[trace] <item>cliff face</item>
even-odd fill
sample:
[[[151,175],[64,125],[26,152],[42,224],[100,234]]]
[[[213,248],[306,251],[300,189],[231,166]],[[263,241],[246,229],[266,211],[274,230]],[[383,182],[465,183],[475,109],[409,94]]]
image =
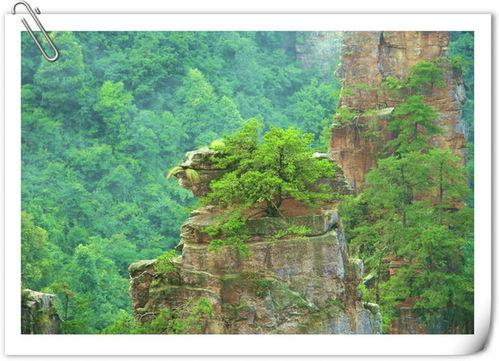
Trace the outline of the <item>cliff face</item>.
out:
[[[22,291],[21,304],[21,334],[58,334],[60,323],[60,319],[55,309],[54,304],[55,295],[47,294],[26,289]]]
[[[182,254],[173,261],[174,269],[167,272],[158,272],[158,260],[141,261],[131,265],[129,269],[131,280],[130,291],[136,316],[141,322],[153,318],[162,308],[181,309],[197,298],[206,298],[213,304],[214,316],[203,327],[203,333],[257,334],[296,333],[381,333],[381,318],[376,304],[362,304],[357,287],[362,277],[363,266],[361,261],[349,259],[345,240],[336,210],[333,206],[326,206],[320,209],[310,210],[288,201],[288,205],[283,206],[283,217],[252,217],[246,222],[251,237],[249,242],[250,256],[244,257],[229,247],[217,252],[208,251],[208,245],[212,237],[205,230],[216,221],[217,216],[221,211],[209,206],[194,211],[182,227],[179,248]],[[212,169],[209,160],[210,150],[189,153],[183,167],[198,170],[200,180],[194,185],[187,179],[185,170],[177,173],[181,185],[191,188],[197,195],[202,194],[209,188],[203,179],[211,180],[213,175],[221,170]],[[293,236],[275,237],[276,233],[300,225],[306,226],[309,232],[304,236]],[[343,188],[343,183],[337,179],[330,182]]]
[[[383,91],[381,86],[383,80],[390,76],[400,79],[407,77],[410,67],[423,60],[432,60],[446,55],[449,41],[449,32],[349,32],[344,34],[341,55],[341,64],[337,74],[341,79],[343,90],[354,89],[342,92],[339,105],[360,113],[375,109],[383,115],[378,120],[381,131],[379,139],[372,139],[368,134],[367,119],[360,117],[352,124],[334,128],[330,145],[330,155],[339,164],[355,191],[359,191],[362,187],[367,172],[374,167],[378,154],[382,149],[385,142],[393,136],[385,129],[392,110],[401,100],[388,91]],[[461,104],[464,99],[464,87],[454,75],[449,65],[443,62],[445,83],[443,87],[436,87],[424,98],[427,104],[435,107],[439,113],[438,123],[443,129],[443,134],[433,139],[436,144],[443,147],[449,147],[457,154],[464,158],[466,146],[465,137],[465,129],[460,110]]]

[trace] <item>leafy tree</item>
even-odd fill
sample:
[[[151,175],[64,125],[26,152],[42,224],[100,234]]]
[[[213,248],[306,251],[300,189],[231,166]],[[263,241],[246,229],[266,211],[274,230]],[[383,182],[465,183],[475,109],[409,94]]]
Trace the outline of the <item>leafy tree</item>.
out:
[[[314,134],[314,144],[318,145],[321,132],[325,125],[324,120],[330,121],[332,110],[336,108],[336,102],[337,98],[336,93],[340,85],[325,83],[321,83],[314,78],[310,83],[294,93],[291,99],[291,105],[289,109],[289,118],[296,120],[302,130]]]
[[[68,32],[61,32],[56,34],[53,39],[57,45],[60,53],[60,58],[55,62],[41,61],[33,79],[33,83],[40,91],[41,97],[40,104],[45,110],[49,110],[56,115],[68,118],[66,124],[69,125],[71,120],[76,119],[75,109],[78,109],[85,84],[85,67],[82,47],[72,33]]]
[[[434,87],[441,87],[445,84],[444,77],[444,72],[441,66],[440,66],[434,61],[421,61],[413,66],[408,77],[407,82],[408,87],[414,91],[420,93],[424,93],[430,91],[432,91]]]
[[[292,198],[303,202],[309,205],[331,198],[330,190],[319,186],[312,190],[311,186],[320,178],[332,176],[333,170],[331,163],[327,160],[321,160],[314,158],[311,146],[313,135],[309,133],[303,133],[296,128],[283,129],[279,128],[271,128],[263,137],[261,143],[256,139],[258,128],[255,122],[251,122],[233,136],[226,137],[225,142],[214,148],[220,151],[220,164],[231,164],[234,169],[226,174],[219,180],[213,181],[211,185],[212,190],[206,197],[206,201],[218,203],[225,205],[238,204],[244,208],[250,208],[263,203],[267,215],[278,216],[284,198]],[[242,154],[234,155],[230,152],[235,150],[238,145],[242,145],[244,152],[247,157],[238,159]],[[223,158],[228,153],[228,160]]]
[[[237,128],[241,122],[241,118],[235,105],[229,98],[225,96],[219,99],[214,92],[213,88],[198,69],[191,69],[176,93],[177,101],[180,105],[180,111],[175,114],[186,128],[189,139],[193,139],[193,144],[190,146],[197,146],[208,143],[215,139],[220,133],[213,131],[213,129],[218,129],[223,133],[229,132]]]
[[[396,315],[397,305],[409,297],[416,299],[416,309],[430,328],[435,323],[443,324],[444,332],[469,332],[473,313],[473,279],[471,273],[464,268],[465,244],[472,239],[472,214],[462,203],[467,193],[466,180],[460,160],[448,150],[435,149],[426,154],[409,153],[400,158],[392,157],[383,159],[375,169],[368,174],[366,191],[344,203],[341,208],[344,223],[348,231],[352,251],[366,260],[366,267],[376,276],[372,299],[381,304],[387,322]],[[391,258],[404,260],[401,268],[386,281],[387,261]]]
[[[441,129],[436,125],[437,114],[436,109],[425,104],[422,96],[408,96],[404,102],[397,106],[393,112],[393,118],[388,125],[388,129],[395,133],[395,138],[387,143],[387,148],[397,153],[404,153],[427,148],[431,146],[431,138],[436,134],[441,133]]]
[[[38,288],[44,272],[50,267],[50,261],[47,246],[47,231],[35,224],[33,220],[33,216],[26,212],[21,212],[21,268],[22,266],[21,280],[24,288]]]
[[[116,144],[120,145],[120,143],[123,139],[126,128],[134,111],[133,96],[124,89],[124,84],[121,82],[114,83],[109,81],[103,83],[98,96],[98,100],[94,107],[95,111],[101,115],[104,122],[104,138],[113,145]]]

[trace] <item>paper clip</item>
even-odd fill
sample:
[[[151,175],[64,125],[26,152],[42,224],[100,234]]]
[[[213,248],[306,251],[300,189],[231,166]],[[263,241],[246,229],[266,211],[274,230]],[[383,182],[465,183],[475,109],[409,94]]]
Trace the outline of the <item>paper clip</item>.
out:
[[[48,43],[52,49],[54,54],[51,58],[42,46],[29,25],[25,18],[20,19],[28,32],[45,59],[50,62],[56,61],[59,57],[59,52],[41,23],[36,15],[41,13],[39,9],[35,7],[35,12],[28,3],[24,1],[20,1],[13,5],[12,14],[16,15],[15,14],[16,7],[21,4],[25,6],[27,10],[34,20]]]

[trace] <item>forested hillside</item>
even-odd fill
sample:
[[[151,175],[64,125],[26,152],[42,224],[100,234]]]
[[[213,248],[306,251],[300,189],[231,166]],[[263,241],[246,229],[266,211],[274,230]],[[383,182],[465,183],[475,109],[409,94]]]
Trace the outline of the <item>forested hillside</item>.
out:
[[[52,34],[62,56],[54,63],[45,62],[27,33],[22,36],[22,287],[56,294],[56,305],[63,333],[124,333],[133,321],[127,267],[134,262],[176,255],[170,251],[179,241],[180,227],[198,201],[166,173],[181,162],[186,152],[206,145],[242,166],[215,183],[211,203],[252,203],[267,202],[266,214],[277,218],[284,197],[309,203],[332,195],[309,192],[312,181],[335,172],[313,168],[308,162],[313,151],[326,152],[332,133],[346,125],[355,128],[358,118],[374,116],[388,109],[390,141],[383,142],[381,129],[367,125],[365,135],[383,149],[366,178],[365,187],[352,197],[343,197],[338,210],[351,254],[365,261],[366,276],[360,288],[363,298],[354,300],[360,310],[362,300],[379,303],[387,332],[401,302],[409,301],[424,321],[445,326],[438,332],[471,333],[473,326],[473,33],[452,33],[444,58],[419,62],[407,71],[407,78],[385,77],[379,90],[362,83],[341,92],[356,92],[362,104],[368,94],[385,93],[399,99],[394,106],[358,111],[353,107],[338,107],[340,84],[334,74],[339,62],[341,34],[281,32],[61,32]],[[437,109],[425,103],[429,94],[451,78],[453,89],[463,89],[462,117],[455,112],[466,128],[466,168],[458,156],[431,143],[442,132]],[[294,150],[301,166],[275,167],[275,159],[285,148]],[[236,140],[254,132],[252,157],[247,157]],[[247,249],[238,228],[230,227],[234,237],[218,242],[221,247],[231,242]],[[360,278],[360,262],[348,261],[348,271]],[[245,183],[251,194],[232,192],[232,186]],[[390,262],[398,262],[400,271],[388,277]],[[337,299],[328,312],[343,307]],[[269,170],[282,170],[269,179]],[[295,175],[291,182],[285,174]],[[359,293],[354,289],[352,299]]]
[[[54,40],[61,52],[61,58],[54,63],[45,62],[27,34],[22,37],[22,277],[23,287],[56,293],[64,333],[100,333],[124,313],[131,314],[127,268],[134,260],[155,258],[174,246],[179,240],[179,229],[194,201],[190,193],[179,188],[174,180],[165,180],[165,171],[180,161],[185,152],[239,129],[246,118],[259,117],[267,128],[272,125],[283,127],[294,125],[314,134],[316,148],[325,150],[326,141],[321,141],[321,134],[327,136],[338,95],[339,84],[333,75],[339,57],[302,60],[311,55],[296,53],[303,47],[310,51],[310,35],[303,33],[259,32],[255,33],[217,32],[66,32],[55,34]]]

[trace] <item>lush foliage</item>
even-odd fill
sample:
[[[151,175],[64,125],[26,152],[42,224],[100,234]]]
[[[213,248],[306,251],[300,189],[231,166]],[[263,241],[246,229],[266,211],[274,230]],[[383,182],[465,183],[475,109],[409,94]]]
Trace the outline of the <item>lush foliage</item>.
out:
[[[226,207],[231,206],[238,206],[242,208],[254,208],[262,205],[266,213],[270,216],[276,216],[280,214],[279,210],[285,198],[292,198],[309,205],[332,198],[331,189],[326,186],[312,186],[321,178],[333,176],[333,168],[329,160],[314,158],[312,145],[313,135],[292,127],[285,129],[274,127],[264,134],[262,141],[258,137],[258,132],[262,127],[257,121],[253,120],[233,135],[225,137],[224,141],[212,147],[219,152],[218,162],[222,165],[228,166],[229,170],[222,178],[211,183],[211,191],[205,196],[205,202],[218,204]]]
[[[428,332],[443,333],[468,333],[473,331],[473,211],[466,203],[470,193],[466,171],[460,158],[447,149],[439,149],[432,145],[431,138],[441,132],[436,122],[437,111],[424,103],[424,96],[428,91],[428,87],[439,86],[441,69],[435,69],[433,63],[427,63],[413,67],[408,79],[400,82],[389,80],[390,89],[400,93],[403,88],[399,84],[408,84],[412,90],[394,110],[388,126],[395,138],[387,144],[387,154],[368,175],[365,188],[358,196],[346,198],[341,206],[341,214],[349,239],[350,251],[365,261],[371,283],[361,288],[364,298],[380,304],[384,320],[384,326],[386,331],[392,319],[398,317],[399,305],[404,302],[411,304],[426,324]],[[392,263],[396,264],[389,275],[388,269]]]
[[[230,247],[238,252],[241,257],[248,257],[250,254],[250,250],[246,242],[249,238],[249,233],[245,219],[240,212],[236,210],[220,217],[215,225],[208,227],[206,231],[213,238],[210,242],[208,249],[211,252],[218,252],[226,247]]]
[[[123,311],[119,313],[114,323],[104,329],[104,333],[109,334],[197,334],[204,333],[209,321],[214,319],[213,305],[210,300],[203,298],[199,298],[185,304],[180,308],[173,310],[166,308],[161,309],[152,319],[142,323],[139,322],[128,313]]]
[[[107,328],[117,319],[125,324],[130,320],[131,306],[129,297],[127,267],[133,260],[157,258],[178,243],[179,229],[193,203],[191,193],[178,187],[175,180],[164,178],[164,170],[178,164],[185,152],[239,129],[245,118],[257,117],[263,121],[265,127],[294,125],[313,135],[306,138],[318,147],[322,128],[321,121],[330,117],[336,105],[336,92],[340,84],[332,76],[324,77],[318,66],[307,67],[297,60],[296,41],[307,42],[307,33],[271,32],[62,32],[52,34],[61,54],[59,61],[50,63],[43,60],[28,34],[22,34],[22,282],[25,287],[57,293],[65,333],[85,333],[112,332]],[[160,263],[168,267],[171,254],[162,257]],[[331,59],[333,65],[339,60]]]
[[[431,146],[431,140],[433,136],[441,132],[441,129],[436,125],[435,121],[437,117],[437,111],[432,107],[425,104],[422,96],[413,95],[408,97],[400,104],[396,107],[392,115],[393,117],[388,125],[388,129],[395,134],[395,138],[387,143],[387,148],[397,153],[404,153],[426,149]]]

